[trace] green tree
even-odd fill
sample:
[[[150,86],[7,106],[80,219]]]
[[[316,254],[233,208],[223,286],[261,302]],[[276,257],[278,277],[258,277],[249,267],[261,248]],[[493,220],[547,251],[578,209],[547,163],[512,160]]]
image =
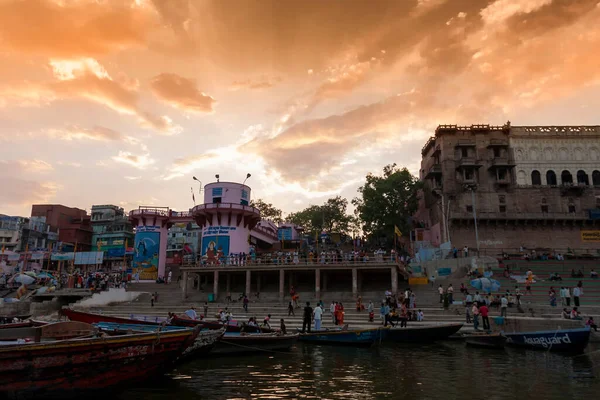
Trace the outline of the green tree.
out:
[[[355,205],[358,216],[362,222],[362,230],[370,241],[389,247],[393,246],[394,240],[394,226],[398,226],[403,235],[408,235],[410,230],[409,219],[417,209],[418,205],[417,191],[421,187],[421,183],[406,168],[398,169],[395,163],[384,167],[382,176],[377,176],[370,173],[366,176],[366,183],[358,189],[360,196],[351,201]]]
[[[256,200],[251,200],[249,205],[256,208],[260,211],[261,217],[265,219],[269,219],[276,223],[280,223],[283,221],[282,214],[282,210],[281,210],[269,203],[264,202],[261,198]]]
[[[347,234],[350,229],[351,216],[347,214],[348,201],[340,196],[336,196],[327,200],[323,205],[311,205],[305,209],[291,214],[288,216],[287,220],[303,227],[306,233],[313,237],[319,234],[323,231],[330,233],[334,233]]]

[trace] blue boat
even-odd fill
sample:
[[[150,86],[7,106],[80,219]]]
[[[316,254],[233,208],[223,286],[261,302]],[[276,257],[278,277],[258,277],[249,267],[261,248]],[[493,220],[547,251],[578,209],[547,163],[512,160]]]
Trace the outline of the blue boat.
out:
[[[305,342],[320,344],[342,345],[363,346],[371,346],[382,337],[382,331],[387,330],[384,328],[360,329],[354,330],[346,330],[338,328],[336,329],[325,329],[308,333],[301,333],[299,340]]]
[[[562,329],[547,331],[503,333],[507,338],[506,343],[510,345],[550,351],[579,353],[583,352],[588,344],[590,336],[590,327],[570,329]]]

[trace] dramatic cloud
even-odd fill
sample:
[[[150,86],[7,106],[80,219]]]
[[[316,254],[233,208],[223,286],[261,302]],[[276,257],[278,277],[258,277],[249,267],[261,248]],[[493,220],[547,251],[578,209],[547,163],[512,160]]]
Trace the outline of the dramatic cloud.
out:
[[[254,80],[249,79],[241,81],[234,81],[231,86],[230,89],[234,91],[236,90],[247,89],[254,90],[267,89],[273,87],[279,83],[283,80],[279,77],[267,78],[269,77],[262,77],[262,78]]]
[[[135,5],[143,2],[129,1],[97,1],[93,0],[71,1],[41,0],[3,0],[0,4],[0,38],[4,47],[15,51],[42,54],[54,57],[66,57],[95,56],[134,47],[145,47],[147,33],[156,27],[152,14],[142,6]]]
[[[53,129],[49,130],[50,136],[55,137],[59,139],[71,141],[72,140],[83,140],[108,141],[115,141],[125,139],[123,135],[111,129],[101,126],[97,126],[90,128],[84,128],[76,126],[69,126],[63,129]]]
[[[137,155],[124,151],[119,151],[118,155],[111,158],[116,162],[126,164],[142,170],[155,163],[155,160],[151,158],[149,154]]]
[[[175,74],[163,73],[153,78],[150,84],[153,93],[161,100],[175,107],[185,111],[196,112],[202,112],[207,113],[213,111],[213,105],[215,101],[213,98],[199,91],[194,80],[185,78]]]
[[[41,160],[4,160],[0,162],[0,167],[4,171],[10,171],[10,174],[4,174],[0,175],[0,202],[7,213],[13,206],[20,207],[30,207],[31,203],[48,202],[56,195],[59,185],[46,179],[42,182],[38,181],[40,173],[43,174],[51,172],[53,168],[49,163]]]

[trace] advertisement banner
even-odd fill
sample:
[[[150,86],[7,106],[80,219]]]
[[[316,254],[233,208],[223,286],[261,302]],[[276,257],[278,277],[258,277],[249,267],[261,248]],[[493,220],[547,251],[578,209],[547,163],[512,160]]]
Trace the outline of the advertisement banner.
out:
[[[582,229],[581,234],[581,238],[582,242],[600,242],[600,230],[589,230],[583,231]]]
[[[74,253],[56,253],[51,255],[51,260],[56,261],[68,261],[73,260],[74,256]]]
[[[94,252],[79,252],[75,253],[75,257],[74,264],[77,265],[95,265],[103,263],[103,258],[104,252],[100,251],[96,251]]]
[[[154,280],[158,278],[159,244],[160,246],[160,227],[156,226],[142,226],[137,228],[134,243],[133,269],[138,271],[140,274],[140,279],[149,280]]]

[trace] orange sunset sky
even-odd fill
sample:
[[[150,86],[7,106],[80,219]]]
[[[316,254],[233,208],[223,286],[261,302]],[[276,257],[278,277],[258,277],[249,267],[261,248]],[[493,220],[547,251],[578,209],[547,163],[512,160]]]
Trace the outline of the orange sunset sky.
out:
[[[600,0],[295,0],[213,0],[0,0],[0,213],[29,216],[32,203],[57,203],[89,209],[92,204],[118,204],[129,210],[141,205],[167,206],[184,211],[193,205],[189,188],[199,189],[192,175],[209,184],[217,172],[223,180],[242,181],[249,171],[254,198],[260,197],[289,212],[319,203],[336,194],[352,198],[367,172],[379,173],[385,164],[395,162],[417,174],[421,148],[438,124],[511,123],[515,125],[600,124]]]

